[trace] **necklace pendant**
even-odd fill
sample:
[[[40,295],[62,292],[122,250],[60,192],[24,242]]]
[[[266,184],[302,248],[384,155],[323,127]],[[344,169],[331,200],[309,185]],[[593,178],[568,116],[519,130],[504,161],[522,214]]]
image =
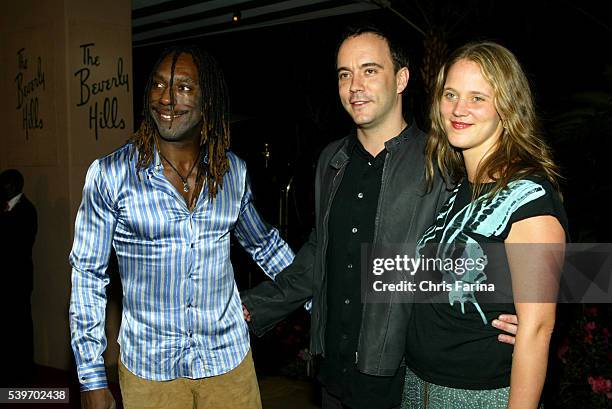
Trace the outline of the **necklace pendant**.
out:
[[[188,183],[187,182],[183,182],[183,191],[185,192],[189,192],[189,188],[190,188]]]

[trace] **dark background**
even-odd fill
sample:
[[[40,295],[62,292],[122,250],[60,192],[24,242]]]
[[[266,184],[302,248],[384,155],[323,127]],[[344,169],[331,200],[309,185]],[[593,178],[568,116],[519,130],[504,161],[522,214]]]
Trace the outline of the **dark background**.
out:
[[[607,201],[612,192],[609,168],[612,134],[612,93],[611,20],[607,1],[504,1],[484,0],[438,1],[391,1],[391,6],[426,32],[426,37],[388,9],[197,38],[190,40],[215,56],[224,71],[231,95],[232,117],[232,150],[247,161],[258,208],[268,222],[278,227],[296,252],[313,227],[313,177],[317,156],[326,144],[345,135],[352,123],[338,101],[334,59],[338,38],[347,25],[373,23],[385,28],[398,38],[410,57],[410,82],[404,97],[406,116],[425,130],[428,99],[421,70],[427,67],[426,59],[438,50],[452,50],[468,41],[483,39],[497,41],[515,53],[531,80],[543,132],[562,168],[564,203],[569,217],[571,238],[574,242],[610,242],[612,229]],[[564,342],[583,342],[582,333],[576,333],[585,319],[584,306],[562,306],[551,350],[551,367],[546,394],[548,407],[599,407],[580,394],[583,388],[590,393],[585,374],[601,372],[611,375],[608,341],[607,362],[585,360],[572,369],[556,360],[556,351]],[[308,346],[308,314],[299,310],[263,339],[253,339],[256,364],[259,374],[280,373],[303,376],[303,361],[295,357]],[[165,45],[136,47],[133,54],[136,124],[140,123],[144,85],[150,70]],[[239,288],[251,287],[266,277],[235,243],[233,257]],[[280,219],[279,208],[283,198],[287,199],[287,225]],[[609,326],[610,310],[607,306],[599,312],[599,319]],[[584,383],[579,392],[572,391],[572,376]],[[292,186],[287,196],[282,190],[290,181]],[[269,158],[264,157],[267,143]]]
[[[311,202],[313,169],[319,152],[328,142],[346,135],[352,123],[338,101],[334,59],[338,38],[347,25],[373,23],[385,28],[398,39],[410,56],[410,81],[405,97],[406,117],[417,121],[421,128],[427,129],[426,113],[428,100],[421,73],[427,48],[432,49],[424,36],[388,9],[195,38],[190,40],[215,56],[224,71],[231,95],[232,117],[232,149],[248,163],[260,210],[270,223],[277,225],[280,188],[293,177],[294,197],[288,239],[297,249],[312,226]],[[610,51],[611,21],[606,1],[501,1],[487,0],[453,1],[393,1],[391,6],[425,31],[435,33],[436,44],[444,44],[447,50],[452,50],[468,41],[486,39],[499,42],[516,54],[531,80],[544,133],[563,169],[565,202],[570,217],[572,240],[586,242],[609,241],[610,226],[605,199],[612,192],[607,169],[612,133],[612,59]],[[135,125],[140,123],[144,85],[149,72],[161,50],[170,44],[134,48]],[[267,165],[263,153],[267,142],[270,155]]]

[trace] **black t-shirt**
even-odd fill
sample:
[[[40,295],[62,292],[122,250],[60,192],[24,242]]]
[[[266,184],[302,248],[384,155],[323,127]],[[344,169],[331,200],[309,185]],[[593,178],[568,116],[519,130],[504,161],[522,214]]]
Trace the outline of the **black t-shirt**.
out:
[[[510,303],[488,303],[479,302],[483,297],[482,292],[454,293],[450,291],[446,302],[415,304],[409,325],[406,358],[408,367],[424,380],[435,384],[462,389],[494,389],[509,386],[513,347],[498,341],[497,336],[502,332],[489,324],[502,313],[515,314],[514,304]],[[494,184],[486,184],[478,200],[472,201],[473,186],[466,181],[458,186],[441,210],[434,225],[425,232],[418,245],[422,250],[436,249],[436,257],[444,257],[444,251],[454,251],[461,245],[474,255],[481,251],[489,264],[471,277],[462,276],[462,280],[487,284],[487,269],[501,269],[510,281],[505,252],[497,252],[494,257],[486,253],[489,248],[503,248],[503,242],[507,238],[513,223],[534,216],[551,215],[557,218],[567,232],[567,219],[558,194],[549,182],[539,178],[530,178],[511,182],[506,188],[492,197],[484,198]],[[447,276],[458,276],[447,272]],[[500,243],[497,247],[489,244]]]

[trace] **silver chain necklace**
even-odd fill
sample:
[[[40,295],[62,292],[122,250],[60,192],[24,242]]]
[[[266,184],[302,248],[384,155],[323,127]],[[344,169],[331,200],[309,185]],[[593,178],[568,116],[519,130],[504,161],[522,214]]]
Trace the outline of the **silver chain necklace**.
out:
[[[194,162],[186,177],[183,177],[174,165],[159,151],[159,154],[171,167],[174,170],[181,180],[183,185],[183,191],[185,192],[189,192],[190,190],[190,186],[188,183],[188,179],[199,160],[197,158]],[[198,157],[199,159],[199,155],[198,153]]]

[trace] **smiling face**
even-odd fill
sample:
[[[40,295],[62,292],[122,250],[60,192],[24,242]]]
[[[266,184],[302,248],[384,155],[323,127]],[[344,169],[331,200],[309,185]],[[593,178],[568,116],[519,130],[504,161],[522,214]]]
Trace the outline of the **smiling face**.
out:
[[[383,127],[391,120],[401,119],[401,94],[406,86],[408,78],[408,70],[404,66],[396,74],[387,40],[373,33],[365,33],[346,39],[338,50],[337,66],[339,94],[342,104],[359,129],[368,129]]]
[[[503,130],[502,122],[495,106],[495,91],[489,82],[484,78],[480,67],[477,63],[465,59],[461,59],[454,63],[449,69],[440,103],[440,111],[449,143],[453,146],[462,150],[464,158],[479,161],[490,152],[497,142]]]
[[[149,96],[149,110],[156,124],[160,137],[169,142],[186,140],[192,138],[199,138],[200,128],[200,123],[202,119],[201,90],[198,80],[198,69],[191,55],[183,53],[179,55],[175,65],[172,89],[170,89],[170,81],[172,73],[172,54],[165,57],[153,74],[153,81]],[[174,106],[172,106],[171,93],[174,100]]]

